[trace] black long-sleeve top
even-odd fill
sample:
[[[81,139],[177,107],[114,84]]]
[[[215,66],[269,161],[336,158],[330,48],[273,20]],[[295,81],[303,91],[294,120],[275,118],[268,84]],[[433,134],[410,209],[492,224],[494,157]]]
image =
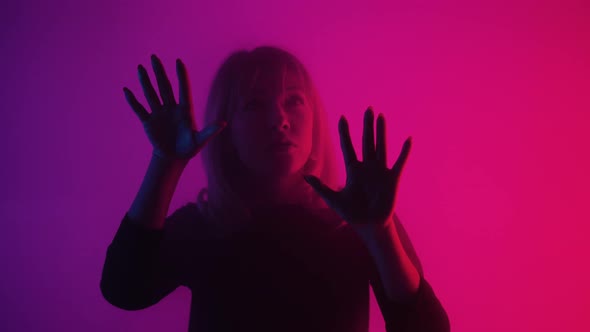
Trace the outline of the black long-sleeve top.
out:
[[[368,332],[369,312],[369,284],[371,285],[384,318],[387,332],[451,331],[447,314],[423,275],[421,265],[397,217],[396,225],[406,251],[420,273],[420,286],[413,298],[400,304],[387,299],[374,262],[364,244],[350,226],[338,227],[341,221],[295,209],[258,214],[252,221],[250,227],[230,236],[221,236],[201,219],[196,203],[188,203],[166,218],[164,229],[158,230],[148,229],[131,222],[126,213],[107,251],[100,286],[104,298],[114,306],[127,310],[138,310],[152,306],[180,286],[187,286],[192,292],[189,327],[189,332],[246,331],[319,331]]]

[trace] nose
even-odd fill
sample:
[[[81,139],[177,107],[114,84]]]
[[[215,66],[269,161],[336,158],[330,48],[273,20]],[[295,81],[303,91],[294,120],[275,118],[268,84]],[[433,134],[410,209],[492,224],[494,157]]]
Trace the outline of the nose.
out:
[[[285,111],[284,107],[278,103],[275,103],[271,112],[270,113],[270,119],[271,127],[274,131],[275,129],[279,131],[288,129],[290,126],[289,119]]]

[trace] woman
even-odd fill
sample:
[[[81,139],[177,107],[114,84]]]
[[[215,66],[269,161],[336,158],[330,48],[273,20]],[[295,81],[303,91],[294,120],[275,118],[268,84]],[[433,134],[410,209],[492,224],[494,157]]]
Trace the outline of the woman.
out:
[[[263,46],[250,51],[236,51],[227,58],[216,73],[207,102],[205,121],[211,125],[200,131],[196,128],[186,68],[179,59],[176,63],[179,86],[179,103],[175,99],[171,85],[158,58],[153,54],[152,62],[161,99],[152,85],[144,67],[139,65],[139,77],[151,114],[139,103],[131,91],[124,89],[128,102],[142,122],[153,147],[152,159],[139,191],[108,249],[100,286],[104,298],[115,306],[129,310],[139,310],[153,305],[181,285],[191,288],[192,298],[189,331],[368,331],[369,282],[374,291],[385,320],[387,331],[446,331],[450,329],[447,315],[423,275],[420,263],[394,210],[397,183],[410,148],[410,139],[405,143],[400,156],[392,169],[386,166],[384,117],[378,116],[375,144],[373,109],[365,112],[363,140],[363,162],[359,161],[352,146],[346,119],[342,117],[339,124],[340,139],[347,173],[346,186],[338,187],[336,168],[322,105],[308,73],[300,61],[288,52],[277,47]],[[196,203],[188,203],[166,218],[170,201],[182,172],[190,160],[201,151],[209,186],[201,191]]]

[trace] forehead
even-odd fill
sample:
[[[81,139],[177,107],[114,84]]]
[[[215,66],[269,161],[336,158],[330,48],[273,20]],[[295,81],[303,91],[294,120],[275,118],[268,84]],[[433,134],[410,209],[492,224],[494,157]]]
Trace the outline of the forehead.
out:
[[[303,75],[297,66],[285,63],[271,65],[263,63],[252,67],[245,71],[246,76],[243,82],[241,94],[245,97],[254,95],[259,96],[275,96],[292,91],[305,91]]]

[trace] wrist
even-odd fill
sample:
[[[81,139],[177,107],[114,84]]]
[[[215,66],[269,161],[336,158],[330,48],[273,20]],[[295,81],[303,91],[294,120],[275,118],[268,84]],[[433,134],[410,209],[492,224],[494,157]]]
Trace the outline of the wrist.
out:
[[[389,237],[393,234],[390,233],[396,231],[393,220],[392,218],[386,221],[386,222],[378,224],[351,224],[353,228],[360,237],[364,240],[371,240],[382,239],[385,237]]]
[[[152,162],[162,167],[176,169],[180,169],[180,170],[184,169],[190,160],[191,159],[182,159],[169,157],[161,155],[153,150],[152,155],[152,159],[151,157]]]

